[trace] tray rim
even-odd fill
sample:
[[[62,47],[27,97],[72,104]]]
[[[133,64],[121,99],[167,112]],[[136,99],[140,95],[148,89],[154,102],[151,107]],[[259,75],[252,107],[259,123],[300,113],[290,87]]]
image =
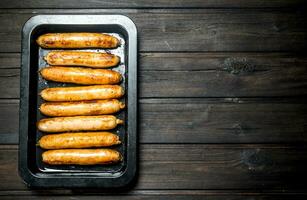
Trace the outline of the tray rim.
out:
[[[19,175],[23,180],[27,186],[31,187],[50,188],[56,187],[69,188],[87,187],[92,188],[104,188],[123,187],[128,185],[135,178],[137,167],[136,163],[137,157],[137,93],[137,30],[133,21],[125,15],[106,15],[100,14],[98,15],[37,15],[30,18],[24,25],[22,31],[22,53],[21,64],[20,87],[19,127],[19,150],[18,169]],[[119,25],[128,32],[128,39],[128,73],[127,105],[127,133],[127,147],[129,143],[127,154],[127,163],[123,172],[111,177],[95,176],[91,172],[91,176],[87,176],[85,171],[72,176],[48,176],[48,173],[33,173],[28,167],[28,155],[24,152],[28,152],[28,122],[29,104],[30,58],[30,39],[32,31],[40,25]],[[78,181],[73,180],[78,178]]]

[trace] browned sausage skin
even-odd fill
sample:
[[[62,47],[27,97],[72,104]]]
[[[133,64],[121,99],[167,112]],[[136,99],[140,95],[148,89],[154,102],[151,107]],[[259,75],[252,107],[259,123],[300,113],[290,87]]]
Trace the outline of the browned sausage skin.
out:
[[[112,133],[108,132],[81,132],[77,133],[70,133],[52,134],[43,136],[38,142],[38,144],[41,148],[48,149],[57,149],[78,148],[103,147],[116,145],[121,143],[118,136]]]
[[[122,77],[121,78],[121,74],[117,72],[112,70],[100,69],[95,69],[76,67],[51,66],[48,66],[39,71],[41,72],[40,73],[44,79],[57,82],[72,83],[88,85],[103,84],[116,84],[120,82]]]
[[[37,40],[37,44],[42,47],[45,48],[99,48],[115,48],[119,46],[120,44],[119,40],[117,38],[107,34],[97,33],[46,33],[48,34],[41,35]]]
[[[110,99],[121,98],[124,94],[124,90],[121,86],[115,85],[96,85],[92,86],[70,87],[66,87],[48,88],[44,89],[40,94],[43,99],[47,101],[78,101],[89,100]]]
[[[119,162],[123,159],[120,153],[114,150],[110,149],[62,149],[60,150],[51,150],[45,151],[42,155],[42,159],[45,163],[53,165],[69,165],[73,164],[78,165],[89,165],[106,164],[110,164]]]
[[[42,113],[47,116],[57,117],[58,116],[74,116],[95,115],[99,115],[112,114],[118,112],[125,107],[125,104],[116,99],[113,99],[109,100],[93,100],[89,101],[67,102],[48,102],[41,104],[40,108],[39,108]]]
[[[60,117],[48,118],[40,120],[37,124],[37,126],[40,131],[47,132],[60,132],[81,131],[94,131],[109,130],[113,129],[119,124],[123,124],[123,121],[119,119],[112,115],[103,115],[99,116],[86,116],[64,117]]]
[[[49,65],[61,65],[78,66],[82,66],[96,68],[106,68],[115,66],[119,64],[120,60],[121,59],[117,56],[112,54],[106,53],[93,52],[75,51],[50,51],[44,58]]]

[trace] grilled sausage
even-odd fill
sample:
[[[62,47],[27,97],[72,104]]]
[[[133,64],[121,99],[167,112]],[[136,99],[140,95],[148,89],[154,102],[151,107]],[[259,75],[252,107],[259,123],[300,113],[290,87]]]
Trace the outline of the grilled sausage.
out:
[[[42,159],[45,163],[53,165],[68,165],[72,164],[79,165],[87,165],[106,164],[110,164],[119,162],[123,159],[119,152],[116,151],[111,149],[62,149],[60,150],[51,150],[45,151],[42,155]]]
[[[72,87],[66,87],[48,88],[44,89],[40,94],[43,99],[47,101],[76,101],[89,100],[108,99],[121,98],[124,94],[124,90],[121,86],[115,85],[96,85],[92,86]]]
[[[116,113],[125,107],[125,104],[116,99],[112,99],[110,100],[94,100],[90,101],[70,102],[48,102],[41,104],[40,108],[39,108],[41,112],[45,115],[54,117],[59,116],[73,116],[94,115],[100,115]]]
[[[75,67],[74,67],[49,66],[51,67],[46,67],[41,70],[40,69],[40,73],[44,79],[57,82],[72,83],[89,85],[100,84],[115,84],[120,82],[121,80],[121,74],[117,72],[112,70],[100,69],[94,69]]]
[[[99,33],[46,33],[48,34],[41,35],[37,40],[38,45],[44,48],[116,48],[120,43],[118,39],[117,38],[110,35]]]
[[[109,130],[113,129],[119,124],[123,124],[122,120],[118,119],[114,116],[110,115],[102,115],[100,116],[84,116],[66,117],[62,117],[48,118],[40,120],[37,124],[37,126],[40,131],[47,132],[60,132],[81,131],[92,131]]]
[[[120,60],[118,56],[108,53],[91,52],[77,51],[50,51],[44,58],[48,64],[53,65],[62,65],[79,66],[83,66],[97,68],[106,68],[115,66],[119,64]]]
[[[41,148],[48,149],[57,149],[78,148],[103,147],[115,145],[116,145],[121,143],[118,136],[112,133],[108,132],[81,132],[79,133],[68,133],[56,134],[46,135],[41,138],[38,142],[38,144]]]

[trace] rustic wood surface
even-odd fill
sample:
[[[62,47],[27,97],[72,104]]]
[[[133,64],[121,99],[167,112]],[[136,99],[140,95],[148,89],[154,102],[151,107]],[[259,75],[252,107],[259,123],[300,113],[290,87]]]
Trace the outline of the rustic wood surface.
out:
[[[158,0],[153,3],[149,0],[111,1],[87,0],[83,1],[69,0],[42,1],[30,0],[0,0],[0,178],[0,199],[102,199],[145,199],[187,199],[195,200],[206,199],[210,200],[231,199],[275,200],[280,199],[307,199],[306,185],[307,171],[307,128],[307,23],[307,3],[303,0],[274,0],[270,1],[258,0],[189,0]],[[49,190],[31,190],[26,187],[18,175],[17,167],[18,155],[18,123],[20,68],[20,51],[22,25],[32,16],[39,14],[122,14],[131,18],[137,25],[139,37],[139,119],[139,172],[135,183],[129,188],[118,190],[96,190],[92,189],[74,190],[65,189]]]
[[[85,10],[75,9],[0,9],[0,16],[1,20],[0,34],[4,36],[0,41],[0,52],[19,52],[21,43],[21,32],[22,26],[28,18],[34,15],[41,14],[115,14],[122,14],[131,18],[135,23],[138,29],[140,51],[164,51],[171,52],[186,51],[190,52],[209,51],[298,51],[306,48],[306,30],[305,21],[306,13],[302,10],[288,9],[290,10],[280,9],[89,9]]]
[[[60,0],[46,1],[42,2],[34,0],[23,0],[22,3],[17,0],[4,0],[0,2],[0,6],[3,8],[145,8],[159,8],[163,7],[168,8],[210,8],[208,7],[217,8],[225,7],[230,8],[261,8],[276,7],[278,8],[283,7],[287,7],[296,6],[304,3],[304,0],[275,0],[271,1],[261,0],[248,0],[244,1],[240,0],[220,0],[216,1],[208,0],[205,1],[201,0],[191,0],[187,1],[183,0],[175,0],[171,1],[165,0],[156,0],[154,4],[149,0],[131,0],[127,1],[115,0],[111,1],[105,0],[99,0],[101,1],[93,0],[82,1],[74,0],[68,0],[64,1]]]

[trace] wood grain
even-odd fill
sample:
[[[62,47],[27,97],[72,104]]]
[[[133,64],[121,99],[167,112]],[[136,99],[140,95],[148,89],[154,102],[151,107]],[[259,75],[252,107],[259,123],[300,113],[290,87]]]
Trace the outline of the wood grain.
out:
[[[44,196],[61,197],[66,197],[75,195],[78,199],[84,197],[91,198],[89,197],[97,198],[94,196],[99,195],[101,200],[102,195],[107,198],[112,195],[118,198],[125,196],[125,198],[140,199],[146,198],[151,199],[157,199],[160,197],[164,198],[171,198],[174,196],[180,199],[198,198],[199,197],[207,199],[207,198],[218,199],[224,199],[227,197],[231,197],[231,199],[277,199],[275,198],[284,199],[293,198],[301,199],[307,195],[305,191],[296,189],[270,190],[266,189],[261,191],[255,190],[192,190],[162,190],[134,189],[135,190],[120,189],[59,189],[53,190],[44,189],[36,190],[5,190],[0,191],[0,196],[7,198],[13,197],[18,198],[27,198],[27,196],[38,196],[42,199]]]
[[[0,52],[20,52],[21,36],[21,29],[23,24],[33,15],[50,13],[55,14],[65,13],[78,14],[100,14],[102,13],[123,14],[131,18],[135,23],[138,29],[139,37],[139,51],[168,51],[172,52],[177,51],[245,51],[300,51],[306,48],[306,40],[305,15],[303,11],[288,11],[251,9],[245,10],[214,9],[170,10],[118,10],[106,9],[84,10],[75,9],[69,10],[54,10],[26,9],[24,10],[4,9],[0,11],[0,33],[3,37],[0,41]]]
[[[232,98],[222,98],[220,99],[141,99],[139,102],[140,115],[139,122],[140,143],[145,143],[287,143],[306,142],[305,132],[305,128],[307,124],[307,110],[304,98],[300,101],[292,101],[284,99],[274,99],[268,100],[260,99]],[[0,100],[0,143],[5,144],[18,144],[18,112],[19,104],[18,100]]]
[[[288,52],[277,52],[273,53],[265,52],[254,53],[248,52],[230,53],[232,52],[196,53],[181,53],[165,52],[161,53],[141,52],[139,55],[139,64],[138,66],[141,71],[185,71],[183,72],[192,71],[212,71],[214,70],[223,72],[224,71],[234,75],[251,75],[255,72],[261,72],[273,70],[279,70],[283,68],[301,67],[303,68],[307,67],[307,59],[306,61],[307,54],[303,52],[296,52],[292,53]],[[19,54],[15,54],[13,61],[18,63],[19,58]],[[1,58],[0,63],[2,63]]]
[[[306,158],[307,148],[304,146],[284,146],[272,145],[268,146],[260,145],[140,145],[140,165],[138,181],[134,189],[265,189],[275,189],[292,188],[301,189],[306,188],[304,181],[306,177]],[[5,147],[0,150],[0,175],[4,184],[0,184],[0,190],[26,190],[26,186],[22,182],[18,176],[17,171],[17,150],[14,146],[7,148]]]
[[[73,191],[68,190],[59,192],[51,190],[51,191],[44,192],[40,190],[41,191],[36,192],[24,191],[0,191],[1,199],[4,200],[33,199],[48,200],[61,199],[59,200],[65,199],[72,198],[71,195],[75,199],[81,200],[85,199],[96,200],[100,200],[102,195],[104,200],[112,200],[116,199],[123,200],[137,200],[141,199],[150,200],[163,200],[167,199],[172,200],[204,200],[202,199],[211,200],[222,200],[226,199],[247,200],[289,200],[287,199],[296,200],[306,200],[307,195],[303,193],[295,194],[297,193],[289,193],[283,192],[283,194],[274,193],[237,191],[226,191],[222,190],[217,191],[199,190],[135,190],[131,192],[104,192],[106,193],[95,191],[88,195],[87,193],[82,190],[83,194],[79,192],[72,190]],[[28,196],[31,194],[33,196]]]
[[[210,102],[206,99],[187,99],[165,100],[156,99],[150,100],[140,100],[140,106],[141,116],[140,121],[141,141],[145,143],[241,143],[254,143],[305,142],[306,138],[304,133],[307,122],[307,112],[305,104],[282,103],[275,101],[265,103],[258,99],[254,101],[249,102],[244,99],[210,99]]]
[[[278,7],[276,8],[285,7],[292,7],[299,6],[304,4],[304,0],[276,0],[272,1],[258,0],[223,0],[215,1],[193,0],[186,1],[182,0],[175,0],[171,1],[165,0],[156,0],[154,4],[153,2],[148,0],[135,0],[123,1],[117,0],[113,1],[101,0],[88,0],[84,1],[72,0],[59,0],[47,1],[25,0],[21,2],[17,0],[4,0],[0,2],[0,8],[82,8],[146,8],[205,8],[209,7],[210,8],[225,8],[223,7],[232,8],[267,8]]]
[[[0,68],[0,98],[19,98],[20,82],[20,69],[12,69]]]
[[[18,143],[19,127],[19,100],[5,100],[1,99],[0,102],[0,143],[11,144],[16,144]]]
[[[0,69],[7,68],[20,68],[20,63],[21,65],[20,60],[21,56],[20,54],[10,53],[0,53]]]

